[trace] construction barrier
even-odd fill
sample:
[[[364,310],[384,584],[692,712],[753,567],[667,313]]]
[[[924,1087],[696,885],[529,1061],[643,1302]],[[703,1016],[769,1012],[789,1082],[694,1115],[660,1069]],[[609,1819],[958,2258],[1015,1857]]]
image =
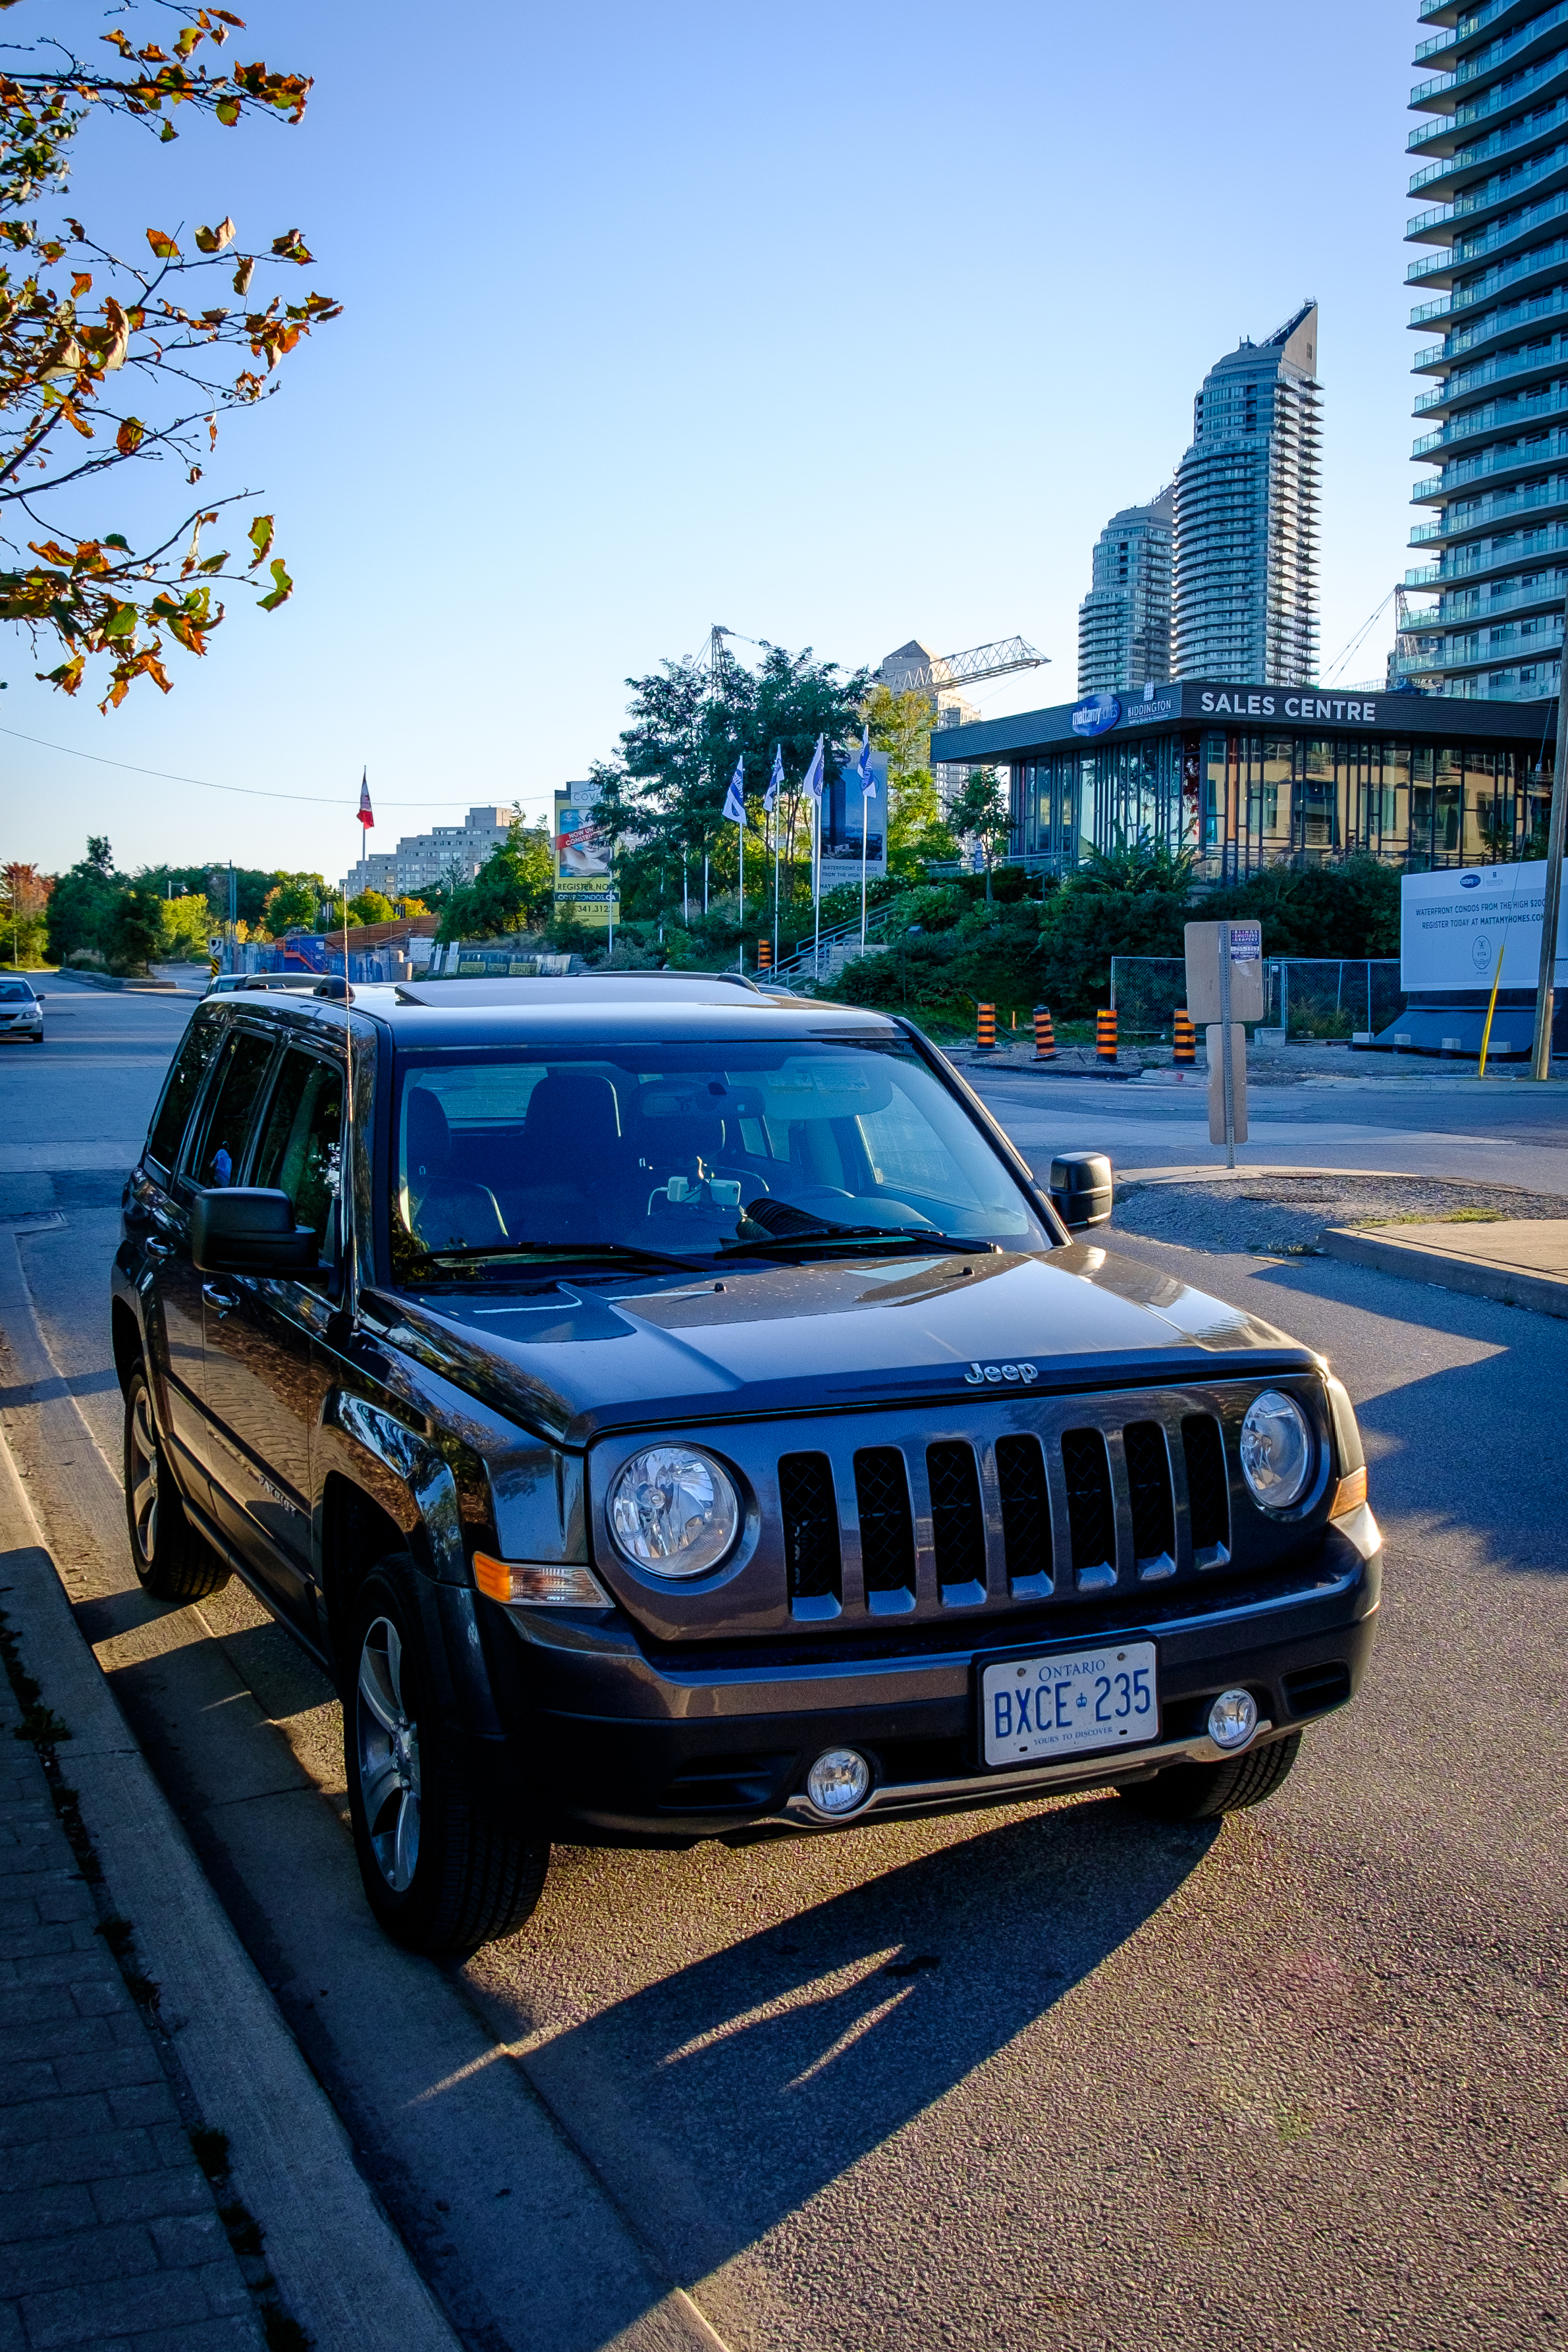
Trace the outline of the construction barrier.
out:
[[[977,1004],[977,1032],[976,1045],[977,1051],[991,1051],[996,1049],[996,1008],[994,1003],[980,1003]]]
[[[1098,1061],[1113,1065],[1117,1059],[1117,1014],[1114,1009],[1100,1009],[1096,1014],[1096,1055]]]
[[[1197,1027],[1185,1008],[1175,1010],[1173,1016],[1174,1060],[1177,1066],[1195,1066],[1197,1057]]]
[[[1051,1014],[1049,1006],[1038,1005],[1033,1009],[1034,1058],[1037,1062],[1055,1059],[1057,1051]]]
[[[770,939],[764,937],[759,939],[758,945],[758,958],[757,968],[759,972],[770,970],[772,965],[772,947]]]

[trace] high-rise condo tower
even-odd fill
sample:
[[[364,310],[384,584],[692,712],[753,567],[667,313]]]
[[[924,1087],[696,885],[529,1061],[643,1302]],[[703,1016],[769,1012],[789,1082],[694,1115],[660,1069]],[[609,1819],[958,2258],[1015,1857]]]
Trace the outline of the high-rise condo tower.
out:
[[[1163,683],[1171,678],[1171,627],[1173,493],[1168,485],[1145,505],[1125,509],[1110,518],[1093,550],[1092,586],[1079,611],[1078,688],[1080,695],[1135,688],[1149,681]]]
[[[1317,507],[1320,467],[1320,388],[1316,378],[1317,307],[1309,300],[1261,345],[1244,341],[1210,369],[1195,401],[1193,442],[1181,461],[1175,481],[1174,677],[1237,678],[1289,688],[1315,682],[1317,656]]]
[[[1424,337],[1414,368],[1427,383],[1415,406],[1423,429],[1413,454],[1435,471],[1419,477],[1413,496],[1420,515],[1410,541],[1426,559],[1406,574],[1406,588],[1435,592],[1436,603],[1412,611],[1397,662],[1410,682],[1443,696],[1531,700],[1558,691],[1568,530],[1568,10],[1529,0],[1499,0],[1480,7],[1440,0],[1419,8],[1419,24],[1435,28],[1415,51],[1421,79],[1409,100],[1420,117],[1406,143],[1418,167],[1409,191],[1421,203],[1406,233],[1424,251],[1406,272],[1423,296],[1409,321]]]

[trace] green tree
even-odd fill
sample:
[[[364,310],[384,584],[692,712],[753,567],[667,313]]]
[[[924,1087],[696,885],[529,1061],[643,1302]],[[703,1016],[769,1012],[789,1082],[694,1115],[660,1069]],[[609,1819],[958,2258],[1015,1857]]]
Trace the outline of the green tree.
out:
[[[987,899],[992,898],[992,866],[998,847],[1005,845],[1011,828],[1007,792],[996,769],[972,769],[967,775],[964,787],[948,806],[947,822],[954,834],[973,839],[980,845],[985,864]]]
[[[152,891],[138,885],[123,885],[116,893],[104,927],[101,943],[112,970],[129,976],[144,976],[152,961],[162,953],[163,935],[162,910],[164,902]]]
[[[785,889],[793,891],[800,880],[810,837],[802,784],[819,735],[830,779],[857,741],[870,676],[779,647],[765,645],[755,670],[727,657],[713,671],[666,660],[655,674],[626,680],[633,698],[614,760],[596,766],[601,819],[626,845],[617,860],[624,911],[657,915],[666,901],[679,898],[682,857],[695,888],[706,856],[714,887],[728,891],[737,881],[737,827],[721,813],[737,758],[744,761],[748,876],[762,872],[766,851],[759,803],[779,749],[786,780],[773,820],[785,850]]]
[[[72,954],[90,948],[107,953],[106,929],[121,885],[113,869],[111,846],[106,836],[89,837],[85,856],[56,879],[49,897],[47,915],[47,954],[57,964]]]
[[[189,488],[201,482],[224,416],[266,398],[277,363],[340,306],[318,292],[291,304],[251,290],[256,271],[312,261],[298,228],[284,230],[265,251],[239,243],[232,218],[193,228],[190,253],[162,226],[142,228],[131,249],[119,250],[64,208],[76,141],[89,119],[110,116],[172,142],[180,120],[204,119],[228,128],[255,114],[299,121],[311,82],[256,62],[226,69],[210,61],[243,21],[225,9],[162,0],[163,11],[182,25],[170,54],[152,40],[137,48],[120,25],[101,35],[115,61],[74,56],[51,15],[44,38],[13,51],[0,86],[0,197],[7,259],[0,273],[0,505],[26,545],[0,536],[0,618],[15,621],[63,655],[47,679],[74,695],[92,656],[110,659],[105,709],[144,676],[166,691],[165,641],[200,656],[225,614],[213,594],[222,582],[251,584],[266,562],[272,584],[260,607],[276,611],[293,586],[273,547],[273,517],[258,513],[243,532],[244,569],[224,549],[204,553],[202,535],[242,493],[170,507],[134,547],[120,530],[82,530],[83,490],[109,468],[174,461]],[[229,277],[237,303],[213,299],[212,272]]]
[[[13,860],[0,869],[0,953],[19,969],[36,966],[43,955],[46,931],[46,911],[53,883],[33,865]]]
[[[371,925],[393,921],[395,913],[392,902],[381,892],[372,888],[364,890],[349,901],[349,915],[355,925]]]
[[[884,682],[874,683],[862,706],[862,718],[871,727],[873,745],[888,759],[887,854],[889,872],[912,880],[924,862],[956,857],[958,846],[943,821],[936,788],[929,764],[929,749],[934,713],[931,696],[915,688],[895,694]]]
[[[158,953],[162,960],[171,961],[193,961],[205,959],[212,929],[212,919],[205,893],[191,893],[178,897],[160,897],[162,939]]]
[[[319,927],[322,904],[333,896],[323,877],[316,873],[299,872],[277,875],[262,905],[261,919],[275,938],[282,938],[289,930],[314,931]]]
[[[519,811],[515,811],[507,841],[494,848],[472,881],[453,891],[444,910],[437,938],[444,941],[501,937],[543,921],[548,917],[553,896],[555,867],[549,842],[542,828],[525,829]]]

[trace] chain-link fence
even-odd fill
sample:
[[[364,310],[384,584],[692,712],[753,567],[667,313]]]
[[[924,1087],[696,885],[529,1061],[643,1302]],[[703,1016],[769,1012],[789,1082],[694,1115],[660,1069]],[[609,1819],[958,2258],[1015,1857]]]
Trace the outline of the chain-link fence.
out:
[[[1396,959],[1287,959],[1265,960],[1265,1025],[1299,1038],[1349,1039],[1358,1034],[1376,1034],[1403,1014],[1406,1001]],[[1186,964],[1182,958],[1114,957],[1111,965],[1111,1004],[1117,1011],[1119,1034],[1124,1042],[1169,1040],[1174,1013],[1186,1003]]]

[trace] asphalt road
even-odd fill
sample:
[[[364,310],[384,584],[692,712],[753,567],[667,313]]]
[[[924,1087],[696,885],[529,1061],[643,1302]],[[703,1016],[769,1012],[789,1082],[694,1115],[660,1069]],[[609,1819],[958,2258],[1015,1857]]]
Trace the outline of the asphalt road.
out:
[[[1523,2347],[1568,2340],[1568,2060],[1563,2030],[1568,1549],[1559,1405],[1568,1341],[1562,1324],[1326,1261],[1211,1256],[1130,1237],[1114,1244],[1251,1307],[1330,1354],[1360,1407],[1388,1550],[1388,1594],[1371,1687],[1358,1708],[1319,1727],[1274,1801],[1215,1831],[1152,1829],[1111,1798],[1077,1798],[937,1822],[672,1854],[563,1850],[535,1919],[454,1973],[394,1955],[367,1925],[343,1829],[337,1708],[315,1672],[236,1586],[194,1612],[152,1609],[137,1594],[111,1522],[120,1415],[104,1338],[104,1271],[118,1218],[112,1146],[141,1133],[182,1009],[71,991],[47,1046],[0,1055],[0,1214],[60,1217],[10,1238],[57,1377],[0,1402],[85,1625],[251,1948],[351,2128],[361,2159],[471,2343],[587,2352],[645,2324],[664,2282],[684,2285],[732,2352],[925,2352],[930,2345],[1089,2347]],[[1351,1166],[1416,1166],[1568,1192],[1568,1098],[1488,1093],[1481,1134],[1474,1087],[1284,1100],[1259,1158]],[[986,1089],[1029,1151],[1102,1139],[1142,1165],[1210,1158],[1192,1119],[1090,1081],[1042,1094],[1027,1075]]]

